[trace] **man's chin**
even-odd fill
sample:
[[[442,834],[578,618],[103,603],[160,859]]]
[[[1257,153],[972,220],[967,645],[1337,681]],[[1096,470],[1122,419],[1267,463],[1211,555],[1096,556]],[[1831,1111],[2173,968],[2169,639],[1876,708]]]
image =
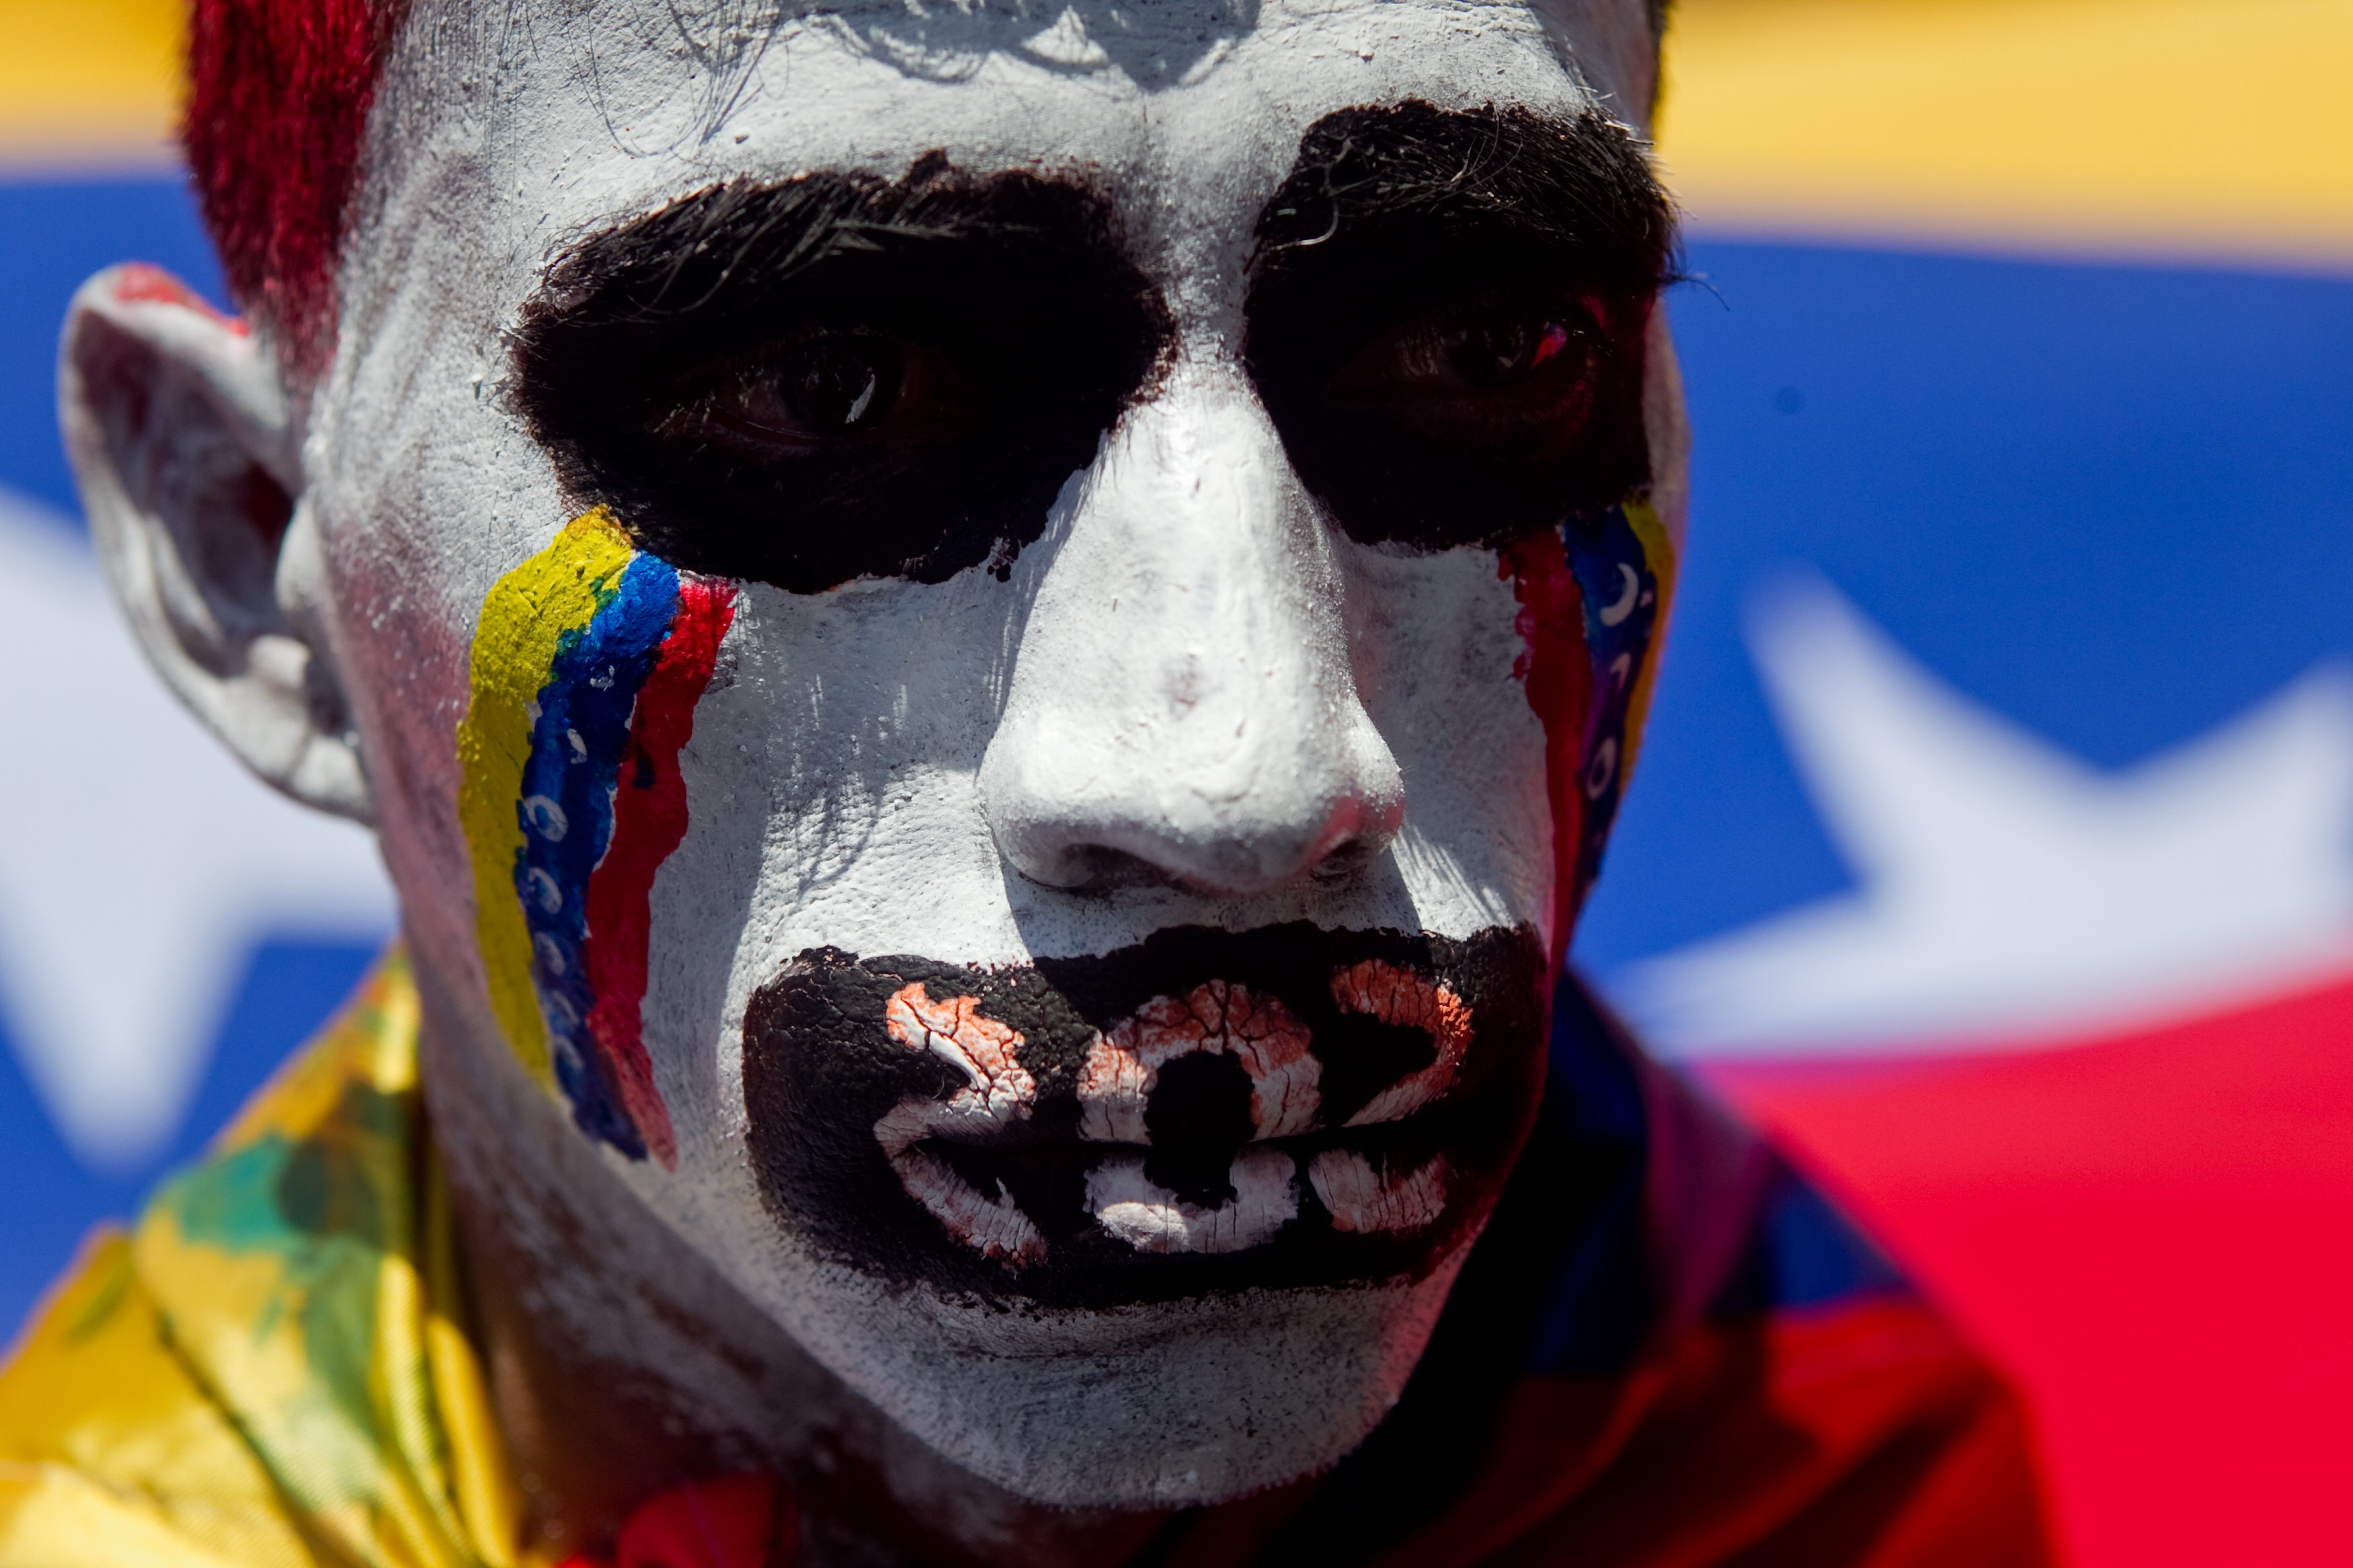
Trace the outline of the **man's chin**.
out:
[[[835,1374],[942,1457],[983,1479],[1029,1500],[1060,1507],[1143,1509],[1219,1503],[1325,1469],[1362,1443],[1396,1402],[1425,1346],[1468,1247],[1419,1278],[1335,1287],[1270,1289],[1105,1309],[1011,1307],[886,1282],[839,1265],[816,1262],[779,1310],[787,1330]]]

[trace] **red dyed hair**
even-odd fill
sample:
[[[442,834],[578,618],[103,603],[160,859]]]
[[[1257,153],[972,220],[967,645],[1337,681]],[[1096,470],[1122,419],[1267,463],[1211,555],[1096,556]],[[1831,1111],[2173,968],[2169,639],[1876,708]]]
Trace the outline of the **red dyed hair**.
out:
[[[406,0],[191,0],[186,51],[188,93],[183,136],[200,205],[237,300],[271,326],[289,371],[306,380],[322,372],[332,352],[336,314],[335,275],[360,171],[370,105]]]

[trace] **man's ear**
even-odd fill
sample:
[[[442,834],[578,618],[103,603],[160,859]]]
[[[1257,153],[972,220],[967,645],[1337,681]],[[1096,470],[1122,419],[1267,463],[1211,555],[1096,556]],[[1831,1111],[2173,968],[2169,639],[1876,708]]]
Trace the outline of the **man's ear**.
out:
[[[304,804],[364,821],[373,818],[373,800],[324,639],[324,560],[310,510],[303,504],[299,438],[275,358],[241,321],[224,317],[161,269],[137,265],[111,268],[85,283],[71,303],[60,349],[59,416],[98,555],[146,654],[175,693],[262,779]]]

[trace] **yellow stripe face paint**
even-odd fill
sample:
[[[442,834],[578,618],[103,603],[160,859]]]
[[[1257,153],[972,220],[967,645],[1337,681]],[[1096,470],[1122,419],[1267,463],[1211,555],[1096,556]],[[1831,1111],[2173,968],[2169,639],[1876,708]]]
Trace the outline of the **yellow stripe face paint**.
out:
[[[599,507],[568,524],[549,547],[501,577],[483,603],[470,661],[470,701],[458,735],[461,776],[459,813],[472,859],[477,937],[494,1016],[517,1058],[543,1086],[554,1089],[547,1032],[531,975],[532,939],[516,889],[517,864],[526,842],[519,804],[532,750],[540,694],[566,637],[577,639],[613,595],[635,550],[609,512]]]
[[[1648,500],[1631,500],[1622,509],[1656,584],[1655,628],[1641,655],[1625,722],[1623,773],[1630,780],[1651,703],[1677,579],[1678,559],[1666,526]]]

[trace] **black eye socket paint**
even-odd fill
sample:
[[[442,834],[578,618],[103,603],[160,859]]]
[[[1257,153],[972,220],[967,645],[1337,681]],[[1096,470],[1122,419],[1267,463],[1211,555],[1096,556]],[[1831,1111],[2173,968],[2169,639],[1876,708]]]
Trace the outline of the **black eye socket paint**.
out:
[[[577,501],[610,505],[641,546],[684,568],[816,594],[863,576],[937,582],[986,562],[1001,569],[1040,533],[1056,493],[1150,376],[1170,336],[1159,297],[1124,257],[1108,204],[1081,187],[1020,172],[966,177],[934,153],[895,184],[860,174],[817,174],[776,185],[737,182],[712,187],[573,247],[524,310],[515,341],[516,401]]]
[[[1451,111],[1411,100],[1390,108],[1341,110],[1309,128],[1294,167],[1260,216],[1247,308],[1247,362],[1300,473],[1353,538],[1430,548],[1499,543],[1570,515],[1596,512],[1641,490],[1651,477],[1641,399],[1648,321],[1672,251],[1672,216],[1640,147],[1623,129],[1595,115],[1564,122],[1514,107]]]
[[[776,1222],[826,1256],[882,1279],[1010,1303],[1099,1308],[1238,1289],[1419,1278],[1454,1251],[1485,1217],[1526,1135],[1545,1071],[1545,957],[1532,928],[1496,928],[1461,941],[1391,931],[1329,931],[1303,923],[1239,932],[1176,927],[1112,954],[983,970],[906,955],[862,958],[828,948],[803,952],[752,998],[744,1024],[744,1075],[752,1167]]]

